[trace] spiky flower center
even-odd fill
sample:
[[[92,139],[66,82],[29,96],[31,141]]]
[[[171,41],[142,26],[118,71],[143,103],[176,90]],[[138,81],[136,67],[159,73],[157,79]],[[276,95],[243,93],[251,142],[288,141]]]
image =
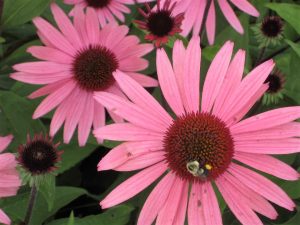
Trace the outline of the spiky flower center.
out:
[[[112,85],[114,81],[112,74],[118,68],[119,64],[117,59],[115,55],[112,51],[107,48],[103,46],[95,45],[97,46],[92,46],[82,51],[78,52],[73,63],[73,72],[78,83],[82,89],[89,91],[97,91],[105,89]]]
[[[274,38],[281,34],[283,30],[283,23],[280,17],[274,16],[269,17],[265,18],[263,22],[262,21],[261,29],[264,35],[271,38]]]
[[[94,8],[103,8],[107,6],[112,1],[110,0],[86,0],[87,5]]]
[[[23,167],[33,174],[43,174],[48,172],[52,170],[55,165],[56,161],[57,163],[58,157],[57,152],[54,146],[49,142],[41,140],[34,140],[25,145],[20,153],[19,158],[19,160]]]
[[[176,119],[167,131],[163,142],[167,160],[169,165],[169,168],[182,178],[186,180],[202,182],[216,178],[226,170],[232,158],[234,145],[232,137],[229,130],[221,120],[214,116],[207,113],[191,113]]]
[[[276,93],[282,89],[283,84],[282,79],[279,75],[275,74],[270,74],[267,78],[265,82],[263,83],[268,83],[269,85],[269,87],[267,91],[269,93]]]
[[[174,21],[169,11],[161,10],[160,11],[154,12],[153,12],[149,15],[147,24],[148,28],[152,34],[157,35],[155,36],[162,37],[168,35],[171,30],[172,32],[172,30],[174,26]]]

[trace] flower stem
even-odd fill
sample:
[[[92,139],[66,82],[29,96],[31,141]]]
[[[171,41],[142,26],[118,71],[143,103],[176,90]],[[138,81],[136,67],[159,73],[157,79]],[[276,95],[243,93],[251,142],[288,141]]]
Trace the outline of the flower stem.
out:
[[[34,183],[31,189],[30,198],[28,204],[26,215],[24,221],[23,225],[28,225],[30,221],[32,214],[36,199],[37,195],[37,188],[35,184]]]
[[[211,3],[212,0],[208,0],[207,3],[207,5],[206,5],[203,17],[202,24],[200,32],[201,41],[203,37],[202,36],[204,32],[205,23],[208,15],[208,13]]]

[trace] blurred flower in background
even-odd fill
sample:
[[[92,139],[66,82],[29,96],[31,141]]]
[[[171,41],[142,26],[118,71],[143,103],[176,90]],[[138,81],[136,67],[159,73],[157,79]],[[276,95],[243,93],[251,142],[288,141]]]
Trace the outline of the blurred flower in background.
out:
[[[182,21],[184,18],[184,13],[180,13],[174,16],[172,12],[177,2],[172,2],[171,0],[167,0],[164,5],[161,5],[160,0],[157,0],[157,6],[154,10],[150,8],[149,4],[146,4],[147,12],[145,12],[141,9],[139,9],[140,13],[146,20],[145,22],[137,20],[134,21],[140,29],[146,30],[147,33],[145,37],[146,40],[154,41],[156,48],[168,42],[170,37],[174,36],[182,31],[181,27]]]
[[[174,12],[175,15],[179,13],[184,13],[184,18],[182,26],[182,35],[187,36],[192,30],[194,35],[197,35],[205,28],[209,44],[211,45],[214,44],[216,30],[216,26],[217,22],[215,6],[217,2],[225,18],[234,29],[241,34],[245,33],[239,20],[231,6],[228,2],[228,0],[173,0],[173,2],[177,2]],[[255,17],[259,17],[259,13],[254,6],[250,4],[248,0],[231,0],[230,2],[239,9],[248,14]],[[162,4],[167,0],[162,0]]]
[[[117,22],[116,18],[122,22],[124,23],[125,22],[125,18],[124,14],[130,14],[130,9],[125,5],[132,5],[138,3],[151,2],[155,0],[64,0],[65,3],[68,4],[74,5],[74,9],[70,12],[70,15],[74,15],[75,9],[76,8],[85,9],[83,8],[89,7],[94,8],[96,11],[99,22],[102,27],[106,25],[108,23],[115,23]]]

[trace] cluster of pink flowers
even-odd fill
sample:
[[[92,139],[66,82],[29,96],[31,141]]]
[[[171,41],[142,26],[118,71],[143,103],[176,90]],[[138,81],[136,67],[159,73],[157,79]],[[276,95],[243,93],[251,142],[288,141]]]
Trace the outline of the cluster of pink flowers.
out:
[[[44,85],[29,95],[30,99],[46,96],[39,105],[33,115],[34,120],[54,110],[50,128],[52,138],[64,124],[63,137],[65,143],[69,143],[77,128],[79,146],[85,146],[91,130],[100,144],[104,139],[123,142],[114,148],[99,162],[98,170],[140,171],[114,189],[100,204],[104,208],[109,208],[130,199],[156,181],[158,182],[145,202],[138,219],[137,225],[151,225],[156,220],[157,225],[184,224],[186,217],[189,225],[207,224],[222,225],[222,218],[214,188],[219,190],[230,209],[242,224],[262,224],[256,212],[274,220],[278,215],[271,202],[292,211],[296,205],[281,188],[257,172],[251,171],[250,167],[286,180],[296,180],[300,177],[296,170],[271,155],[295,153],[300,151],[300,124],[294,121],[300,118],[300,107],[286,107],[262,113],[245,119],[246,114],[268,89],[268,84],[264,82],[275,66],[271,59],[259,65],[244,77],[245,51],[233,52],[234,44],[228,40],[215,56],[208,69],[205,79],[200,79],[201,52],[199,35],[205,27],[209,44],[214,44],[216,29],[216,18],[215,7],[217,2],[225,18],[235,30],[242,34],[243,29],[236,15],[227,0],[158,0],[154,8],[150,8],[151,0],[64,0],[74,6],[68,16],[55,2],[50,5],[57,27],[38,16],[33,22],[44,46],[31,46],[28,50],[38,61],[16,64],[11,77],[15,80],[31,84]],[[20,183],[15,167],[16,161],[11,153],[0,154],[0,174],[6,182],[0,183],[1,197],[15,195]],[[147,31],[146,38],[154,43],[140,43],[139,37],[129,34],[128,26],[117,24],[125,21],[124,14],[131,13],[127,6],[146,2],[146,11],[140,10],[146,21],[136,21],[137,26]],[[193,36],[186,47],[180,39],[174,42],[171,61],[162,45],[168,42],[170,36],[182,35],[187,37],[191,32]],[[148,62],[144,57],[155,49],[158,80],[140,72],[148,68]],[[250,15],[257,17],[260,13],[246,0],[230,0],[233,5]],[[143,87],[160,87],[169,108],[165,108]],[[0,139],[0,152],[4,149],[11,140],[11,136]],[[0,210],[0,222],[10,224],[8,217]],[[106,126],[106,110],[115,123]],[[202,86],[199,80],[205,80]]]

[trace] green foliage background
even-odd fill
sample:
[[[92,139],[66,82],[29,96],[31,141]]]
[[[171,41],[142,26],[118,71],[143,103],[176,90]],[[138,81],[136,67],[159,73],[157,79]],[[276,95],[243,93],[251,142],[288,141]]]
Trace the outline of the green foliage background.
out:
[[[96,164],[115,143],[105,142],[103,146],[98,146],[92,134],[87,145],[81,149],[75,139],[68,145],[61,144],[60,149],[64,150],[61,164],[56,177],[50,175],[39,191],[32,219],[30,225],[117,225],[134,224],[141,208],[152,187],[149,188],[125,204],[102,211],[98,203],[111,189],[131,175],[132,173],[103,172],[103,176],[96,173]],[[5,0],[2,12],[0,27],[0,135],[13,134],[15,138],[8,151],[15,153],[18,145],[24,143],[27,133],[33,134],[42,132],[48,133],[51,114],[37,120],[31,119],[34,110],[41,100],[30,100],[25,97],[39,87],[16,82],[9,78],[9,74],[13,71],[12,66],[17,63],[35,60],[26,51],[27,47],[40,44],[34,27],[30,21],[36,16],[40,15],[53,22],[49,7],[51,0]],[[248,55],[245,72],[250,71],[260,52],[251,27],[269,13],[277,14],[285,20],[284,40],[278,46],[266,49],[263,59],[274,58],[278,67],[286,76],[286,97],[276,105],[266,107],[259,103],[254,108],[253,113],[258,113],[269,109],[300,104],[300,24],[299,20],[300,10],[300,1],[279,1],[253,0],[252,2],[262,15],[257,20],[242,13],[238,12],[241,21],[246,32],[242,37],[230,27],[223,17],[222,13],[217,10],[217,34],[215,46],[208,46],[206,38],[202,37],[203,52],[201,74],[203,79],[210,62],[221,45],[227,40],[235,41],[235,49],[241,48],[246,50]],[[294,200],[297,204],[297,211],[291,213],[278,207],[279,215],[278,220],[272,221],[262,218],[265,224],[300,225],[300,181],[290,182],[268,177],[282,187]],[[17,196],[0,200],[0,207],[11,217],[15,224],[24,219],[30,188],[24,185]],[[131,28],[130,33],[137,34],[144,43],[144,33],[136,28],[131,19],[139,17],[136,6],[131,6],[132,13],[126,16],[126,24]],[[234,225],[239,223],[225,205],[220,196],[224,225]],[[300,158],[298,154],[286,156],[280,156],[281,159],[300,171]],[[144,72],[156,77],[155,60],[155,54],[153,53],[147,57],[150,62],[150,67]],[[67,12],[71,8],[57,1]],[[55,138],[56,142],[63,140],[59,133]],[[159,91],[154,90],[154,95],[159,97]],[[172,41],[167,46],[169,51],[172,47]]]

